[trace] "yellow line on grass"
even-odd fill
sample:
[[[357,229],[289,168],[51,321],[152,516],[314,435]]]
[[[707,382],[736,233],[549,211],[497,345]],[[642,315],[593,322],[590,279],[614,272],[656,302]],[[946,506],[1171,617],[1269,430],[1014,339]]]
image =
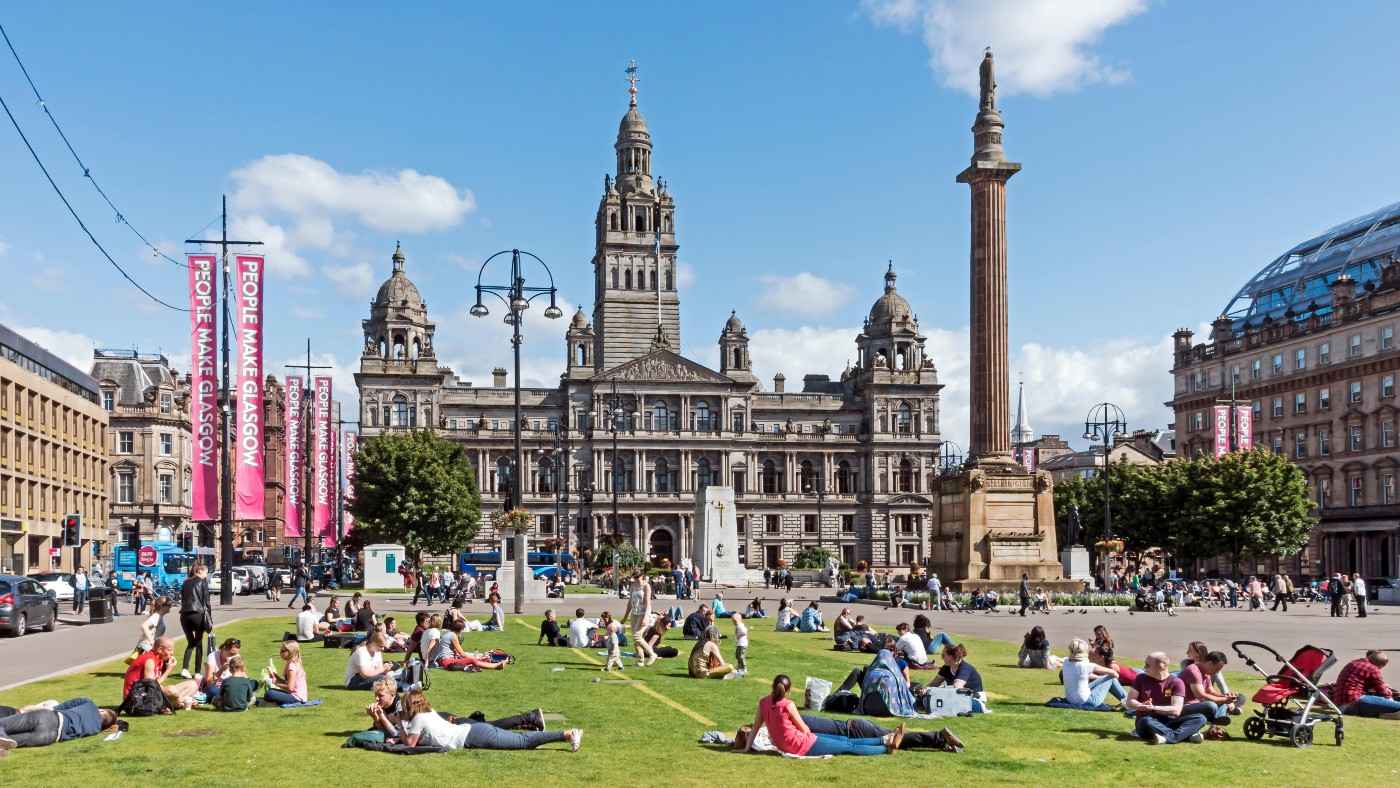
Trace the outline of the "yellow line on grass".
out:
[[[694,711],[672,699],[657,692],[644,684],[631,684],[631,686],[649,696],[658,700],[704,725],[709,726],[715,726],[715,722]]]
[[[602,666],[605,664],[599,661],[577,648],[573,648],[571,651],[591,664],[597,666]]]

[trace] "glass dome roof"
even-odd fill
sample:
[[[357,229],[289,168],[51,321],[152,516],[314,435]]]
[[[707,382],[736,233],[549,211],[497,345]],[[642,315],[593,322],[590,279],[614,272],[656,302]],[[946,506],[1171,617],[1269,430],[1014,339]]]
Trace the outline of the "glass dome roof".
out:
[[[1222,314],[1231,319],[1235,330],[1261,323],[1266,317],[1274,320],[1303,319],[1313,313],[1326,314],[1331,310],[1331,292],[1327,286],[1345,272],[1361,286],[1374,286],[1381,278],[1381,267],[1400,251],[1400,202],[1336,226],[1318,236],[1300,244],[1273,261],[1250,280],[1228,303]]]

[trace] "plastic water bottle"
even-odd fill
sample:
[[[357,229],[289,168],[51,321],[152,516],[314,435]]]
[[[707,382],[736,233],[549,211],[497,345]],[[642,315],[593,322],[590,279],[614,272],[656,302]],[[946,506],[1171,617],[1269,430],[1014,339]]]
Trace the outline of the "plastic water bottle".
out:
[[[562,667],[555,667],[550,669],[550,672],[564,672],[566,668]]]

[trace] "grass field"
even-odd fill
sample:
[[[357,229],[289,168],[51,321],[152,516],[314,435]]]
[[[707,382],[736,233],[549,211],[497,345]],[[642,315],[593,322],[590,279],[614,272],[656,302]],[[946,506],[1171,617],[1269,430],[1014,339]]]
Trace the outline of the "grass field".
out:
[[[402,782],[408,772],[431,772],[435,784],[543,785],[611,781],[696,785],[870,782],[873,769],[916,770],[919,785],[1193,785],[1350,785],[1400,783],[1400,753],[1394,745],[1399,723],[1348,718],[1344,747],[1333,745],[1331,726],[1319,726],[1318,744],[1301,751],[1279,740],[1245,741],[1236,717],[1232,741],[1150,748],[1129,736],[1132,721],[1118,714],[1049,709],[1041,704],[1059,691],[1054,672],[1014,669],[1015,646],[989,641],[965,640],[992,696],[993,714],[945,721],[968,745],[961,756],[915,749],[870,760],[846,756],[824,761],[797,761],[762,755],[739,756],[696,742],[701,732],[716,729],[730,733],[749,720],[775,673],[788,673],[799,689],[806,675],[837,681],[867,658],[832,651],[823,636],[774,632],[759,621],[751,628],[750,675],[745,681],[700,681],[685,676],[687,642],[674,639],[683,657],[621,674],[601,674],[598,652],[535,647],[536,621],[511,616],[503,633],[469,633],[469,648],[508,648],[519,660],[504,671],[475,674],[435,672],[429,696],[436,708],[464,715],[479,709],[492,718],[540,707],[565,717],[549,728],[582,727],[586,732],[582,751],[572,755],[562,743],[531,752],[464,751],[411,758],[339,748],[348,735],[368,727],[369,692],[351,693],[339,688],[348,652],[308,647],[305,655],[312,695],[327,701],[318,707],[225,714],[202,708],[168,717],[131,720],[130,732],[113,743],[94,738],[38,749],[17,750],[0,762],[0,772],[24,773],[27,785],[65,785],[128,782],[154,785],[241,784],[307,785],[352,780],[372,769],[381,781]],[[88,695],[102,705],[118,702],[123,664],[116,662],[89,672],[43,681],[0,694],[0,703],[11,705]],[[249,665],[265,664],[290,620],[264,619],[229,625],[217,634],[241,638]],[[1250,694],[1260,682],[1231,674],[1231,687]],[[910,729],[940,728],[941,721],[911,721]]]

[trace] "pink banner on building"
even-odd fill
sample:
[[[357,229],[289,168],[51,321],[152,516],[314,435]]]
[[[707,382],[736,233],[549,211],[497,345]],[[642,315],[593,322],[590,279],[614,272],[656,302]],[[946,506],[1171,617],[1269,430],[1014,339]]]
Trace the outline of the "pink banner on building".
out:
[[[1213,408],[1214,455],[1219,458],[1230,451],[1230,435],[1231,421],[1229,413],[1231,407],[1224,405]],[[1252,411],[1250,407],[1235,406],[1235,446],[1240,451],[1249,451],[1253,448],[1252,437]]]
[[[314,473],[312,493],[312,536],[323,537],[328,533],[334,538],[332,519],[333,476],[334,470],[330,424],[332,381],[327,377],[316,377],[314,381],[314,394],[311,415],[313,422],[313,439],[312,458]]]
[[[235,491],[235,520],[262,520],[266,517],[265,500],[263,376],[263,347],[264,257],[255,255],[236,255],[234,271],[235,310],[233,316],[239,360],[235,377],[237,393],[237,426],[234,447]]]
[[[339,446],[338,431],[334,429],[327,429],[328,443],[329,465],[331,484],[329,495],[330,515],[325,532],[322,536],[321,543],[327,547],[335,547],[339,538],[337,530],[340,523],[340,514],[337,509],[337,494],[340,484]]]
[[[352,431],[346,431],[344,435],[345,467],[345,485],[343,497],[347,507],[349,503],[353,498],[354,488],[353,483],[355,468],[354,455],[358,448],[358,434]],[[354,529],[354,519],[347,508],[344,514],[344,526],[343,533],[348,534]]]
[[[218,519],[219,427],[217,403],[216,341],[215,324],[217,293],[215,281],[216,257],[212,255],[188,255],[192,353],[191,390],[191,413],[193,445],[192,472],[192,521],[210,521]]]
[[[304,452],[303,439],[304,432],[303,413],[303,377],[290,375],[286,380],[285,390],[286,396],[284,424],[285,428],[285,445],[286,473],[284,517],[284,536],[302,538]]]

